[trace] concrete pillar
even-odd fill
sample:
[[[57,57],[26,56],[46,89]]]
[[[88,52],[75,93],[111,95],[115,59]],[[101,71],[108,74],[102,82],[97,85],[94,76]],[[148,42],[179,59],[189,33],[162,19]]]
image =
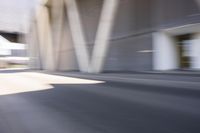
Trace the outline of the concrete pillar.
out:
[[[54,64],[54,55],[52,42],[52,38],[50,24],[49,13],[47,7],[46,8],[44,4],[43,6],[42,4],[38,6],[36,16],[37,31],[39,36],[38,38],[39,42],[39,48],[41,55],[42,67],[43,69],[53,71],[55,69]]]
[[[46,51],[46,57],[47,61],[46,68],[47,70],[54,71],[55,69],[55,59],[54,52],[55,54],[54,49],[52,38],[52,32],[50,19],[49,12],[46,6],[44,11],[46,19],[46,20],[45,24],[46,22],[45,32],[46,30],[46,38],[47,36],[45,44],[46,43],[48,45]]]
[[[154,70],[171,70],[179,68],[179,64],[177,48],[175,42],[171,36],[166,33],[163,32],[153,33],[153,45],[154,49],[153,60],[153,64]]]
[[[89,54],[86,42],[84,35],[84,34],[81,21],[79,12],[78,7],[76,0],[65,0],[67,11],[69,23],[72,35],[72,37],[74,45],[75,51],[77,58],[80,71],[84,72],[88,72],[89,70]]]
[[[91,68],[91,72],[96,73],[100,73],[103,69],[104,64],[107,54],[109,45],[109,41],[112,30],[113,24],[114,26],[114,21],[116,14],[118,8],[119,0],[104,0],[104,2],[103,7],[99,24],[95,41],[95,43],[92,55]]]
[[[63,36],[62,33],[63,35],[64,21],[64,11],[65,13],[64,6],[64,1],[62,0],[53,0],[51,4],[52,6],[51,14],[52,20],[52,24],[51,22],[52,28],[52,34],[53,44],[55,49],[54,53],[55,57],[55,69],[57,69],[57,65],[59,64],[59,58],[61,47]]]
[[[31,25],[30,31],[29,32],[26,37],[27,37],[28,42],[27,43],[27,48],[29,59],[29,63],[28,65],[30,69],[42,69],[41,59],[39,45],[37,30],[35,22],[34,21]]]
[[[193,40],[191,40],[191,48],[192,46],[191,51],[192,55],[190,56],[192,56],[192,60],[191,65],[192,69],[196,70],[200,70],[200,33],[197,33],[199,34],[195,34],[193,37]]]

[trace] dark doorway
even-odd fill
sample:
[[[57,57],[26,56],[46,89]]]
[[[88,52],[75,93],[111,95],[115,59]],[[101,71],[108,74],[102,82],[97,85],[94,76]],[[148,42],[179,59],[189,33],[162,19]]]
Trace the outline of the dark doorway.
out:
[[[189,69],[191,65],[191,52],[190,47],[191,49],[191,45],[190,41],[192,40],[192,34],[183,34],[185,35],[180,35],[175,37],[176,39],[177,48],[179,57],[179,61],[180,61],[179,63],[180,69]]]

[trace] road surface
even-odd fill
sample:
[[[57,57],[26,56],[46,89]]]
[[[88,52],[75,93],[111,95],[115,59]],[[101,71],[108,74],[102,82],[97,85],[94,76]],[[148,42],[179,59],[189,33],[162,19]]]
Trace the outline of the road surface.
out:
[[[110,81],[100,80],[91,80],[79,78],[76,78],[32,72],[19,72],[7,73],[5,72],[0,74],[0,133],[200,133],[200,88],[180,87],[173,86],[146,84],[144,83],[150,79],[146,78],[143,84]],[[176,78],[172,81],[176,83]],[[182,82],[177,82],[177,84]]]

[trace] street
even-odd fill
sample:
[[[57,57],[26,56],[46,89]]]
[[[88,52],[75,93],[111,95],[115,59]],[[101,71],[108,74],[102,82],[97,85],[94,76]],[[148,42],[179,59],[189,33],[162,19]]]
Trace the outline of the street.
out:
[[[199,77],[181,76],[177,76],[178,78],[170,79],[179,86],[166,85],[162,85],[145,84],[148,80],[153,79],[145,75],[144,83],[118,82],[106,80],[102,78],[90,79],[91,75],[88,79],[66,76],[56,75],[52,75],[45,73],[21,71],[23,72],[4,72],[0,73],[0,133],[200,133],[200,87],[192,88],[180,83],[179,81],[185,78],[188,84],[195,84],[195,86],[200,86],[198,82]],[[155,82],[159,83],[159,77],[163,78],[163,75],[156,75]],[[169,76],[165,75],[166,79],[161,79],[166,81],[165,83],[169,81]],[[186,79],[195,78],[194,82]]]

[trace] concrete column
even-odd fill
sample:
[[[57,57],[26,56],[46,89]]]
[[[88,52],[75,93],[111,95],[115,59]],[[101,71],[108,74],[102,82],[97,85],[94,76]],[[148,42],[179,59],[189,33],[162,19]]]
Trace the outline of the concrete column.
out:
[[[36,24],[33,22],[31,25],[31,27],[29,33],[27,35],[27,40],[28,40],[27,44],[27,48],[29,59],[29,63],[28,65],[30,69],[41,69],[42,65],[41,64],[41,59],[39,47],[39,44],[37,31]]]
[[[47,44],[46,55],[47,62],[46,67],[47,70],[54,71],[55,69],[55,58],[54,53],[55,55],[54,48],[52,38],[52,32],[50,20],[48,8],[46,7],[45,6],[44,13],[46,15],[44,15],[46,19],[46,23],[45,21],[46,25],[45,28],[46,34],[46,38],[45,43]]]
[[[153,38],[153,43],[154,51],[153,60],[154,70],[170,70],[177,69],[179,67],[179,63],[177,49],[175,42],[171,36],[166,33],[162,32],[157,32],[159,33],[154,33]]]
[[[45,24],[44,23],[43,7],[42,6],[38,6],[40,7],[37,7],[36,12],[36,23],[35,21],[36,25],[36,30],[38,37],[38,50],[40,54],[41,68],[41,69],[45,69],[46,60],[45,55],[46,52],[44,51],[46,46],[44,45],[44,41],[45,35],[44,30],[43,28]]]
[[[94,48],[92,55],[91,68],[91,72],[96,73],[100,73],[103,69],[104,64],[107,54],[109,45],[109,41],[112,30],[113,24],[114,26],[114,21],[116,14],[118,8],[119,0],[104,0],[104,2],[103,7],[99,24],[96,37]]]
[[[51,12],[52,16],[51,15],[52,19],[52,32],[53,44],[55,49],[54,53],[55,57],[55,69],[57,69],[57,65],[59,64],[59,58],[61,47],[63,34],[64,22],[64,11],[65,13],[64,6],[64,1],[62,0],[53,0],[51,4],[52,4],[52,8]]]
[[[43,66],[42,67],[43,69],[53,71],[55,69],[54,64],[54,59],[52,41],[52,37],[51,33],[50,22],[48,10],[45,6],[41,4],[42,5],[38,6],[36,16],[37,29],[39,37],[39,49],[41,54],[41,58]]]
[[[72,35],[72,37],[74,44],[75,51],[77,58],[79,66],[80,71],[84,72],[88,72],[89,68],[89,53],[87,47],[86,41],[85,39],[83,30],[81,21],[79,12],[78,7],[76,0],[65,0],[66,5],[67,9],[68,18]]]
[[[197,34],[193,36],[193,40],[191,40],[191,51],[192,55],[190,56],[192,56],[192,60],[191,65],[192,69],[196,70],[200,70],[200,33],[198,34]]]

